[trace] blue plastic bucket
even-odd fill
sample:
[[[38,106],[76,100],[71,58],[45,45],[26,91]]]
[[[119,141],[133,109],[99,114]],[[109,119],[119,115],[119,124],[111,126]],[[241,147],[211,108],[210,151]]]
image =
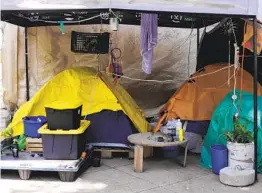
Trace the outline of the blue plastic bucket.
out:
[[[36,138],[40,138],[40,134],[38,134],[38,129],[42,127],[47,121],[46,117],[42,116],[28,116],[23,118],[24,130],[24,135],[28,137]]]
[[[212,166],[212,170],[214,174],[219,175],[220,170],[228,166],[228,150],[226,146],[222,145],[215,145],[211,146],[211,156]]]

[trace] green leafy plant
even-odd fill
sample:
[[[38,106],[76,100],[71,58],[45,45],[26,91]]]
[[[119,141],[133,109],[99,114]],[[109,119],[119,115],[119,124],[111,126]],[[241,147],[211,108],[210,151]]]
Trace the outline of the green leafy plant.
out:
[[[247,129],[247,125],[245,125],[237,121],[234,124],[234,129],[232,131],[228,132],[227,131],[224,135],[227,141],[235,143],[249,143],[253,142],[253,133]]]

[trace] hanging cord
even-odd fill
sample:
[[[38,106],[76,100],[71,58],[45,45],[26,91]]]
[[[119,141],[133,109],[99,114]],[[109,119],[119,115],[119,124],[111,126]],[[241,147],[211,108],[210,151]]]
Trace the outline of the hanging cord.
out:
[[[195,82],[193,82],[198,88],[203,89],[210,90],[214,90],[222,88],[226,85],[227,85],[228,81],[229,81],[235,76],[233,75],[227,79],[226,82],[225,82],[219,86],[213,87],[203,87],[198,84]]]
[[[235,29],[236,27],[233,22],[232,18],[230,18],[230,28],[232,32],[234,37],[235,43],[237,43],[237,37],[236,39]]]
[[[122,19],[119,17],[113,12],[111,8],[109,10],[110,14],[114,15],[121,23]]]
[[[234,38],[235,44],[237,44],[237,40],[236,36],[235,31],[236,26],[234,24],[232,18],[230,18],[228,22],[225,26],[225,30],[224,28],[225,32],[223,33],[227,33],[229,37],[229,51],[228,62],[230,66],[231,63],[231,35],[232,33]],[[229,77],[231,73],[229,68],[228,70],[228,77]],[[228,86],[230,86],[230,82],[228,82]]]
[[[192,22],[191,26],[191,30],[188,36],[187,35],[187,39],[186,37],[185,39],[180,45],[176,46],[175,45],[171,48],[170,49],[169,51],[172,51],[173,53],[174,54],[172,55],[177,54],[173,52],[179,50],[182,46],[184,46],[187,41],[192,38],[194,37],[191,37],[193,32],[194,23]]]
[[[231,62],[231,42],[230,37],[231,37],[229,34],[229,39],[228,43],[229,49],[228,62],[228,66],[230,66]],[[228,68],[228,77],[229,78],[231,73],[230,68]],[[230,86],[230,80],[228,79],[229,81],[228,82],[228,86]]]
[[[87,18],[77,21],[59,21],[66,24],[71,24],[80,23],[94,19],[99,17],[104,20],[108,20],[110,15],[110,12],[104,12],[106,13],[101,13],[98,15],[91,17]],[[13,14],[14,16],[26,19],[33,22],[38,22],[53,23],[57,24],[59,22],[57,21],[51,21],[40,19],[33,19],[28,17],[22,16],[24,15],[19,15]]]
[[[239,69],[237,68],[234,69],[234,75],[233,73],[234,79],[234,90],[233,88],[234,95],[232,97],[233,101],[233,105],[235,108],[237,112],[235,115],[235,117],[238,117],[239,113],[239,110],[236,104],[237,97],[236,92],[236,86],[237,82],[236,75],[236,71]]]
[[[120,77],[134,81],[148,82],[165,83],[173,83],[177,81],[174,80],[162,80],[164,81],[156,80],[147,80],[135,78],[130,77],[126,76],[124,76],[124,75]],[[224,67],[213,72],[208,73],[201,75],[190,77],[185,80],[182,81],[185,81],[194,80],[196,78],[204,77],[210,75],[215,74],[219,72],[228,69],[226,68],[230,68],[234,67],[234,65],[230,65],[232,66],[227,67],[229,66]],[[112,75],[118,76],[116,75],[118,74],[111,73],[104,71],[100,71],[105,73],[107,74]],[[200,70],[196,71],[198,72],[202,70],[201,68]],[[217,89],[215,88],[209,88],[212,89]],[[231,79],[233,76],[232,74],[232,76]],[[203,89],[205,89],[204,87]]]
[[[190,59],[191,45],[191,40],[190,38],[189,45],[188,58],[188,78],[190,75]]]
[[[241,69],[241,77],[240,92],[239,106],[239,110],[240,112],[240,107],[242,103],[242,99],[243,85],[243,81],[244,67],[245,51],[245,47],[243,46],[242,45],[243,49],[242,54]],[[245,20],[244,29],[244,36],[246,33],[246,29],[247,23]]]

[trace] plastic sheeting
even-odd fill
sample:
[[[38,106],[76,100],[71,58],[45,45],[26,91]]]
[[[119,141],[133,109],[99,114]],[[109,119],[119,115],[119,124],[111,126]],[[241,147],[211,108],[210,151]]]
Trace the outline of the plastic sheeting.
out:
[[[124,75],[132,78],[146,80],[150,79],[161,80],[172,80],[163,82],[146,82],[139,80],[133,80],[122,77],[120,81],[121,84],[135,100],[141,108],[145,109],[154,108],[163,104],[170,98],[176,88],[179,87],[188,76],[195,71],[196,65],[196,30],[186,29],[158,28],[158,39],[159,43],[155,50],[152,73],[151,75],[146,75],[142,70],[142,58],[140,52],[140,26],[131,26],[119,25],[119,31],[115,32],[110,31],[112,40],[112,47],[119,47],[122,51],[122,55],[123,71]],[[88,26],[65,26],[65,34],[62,35],[59,27],[47,27],[29,28],[29,46],[28,50],[29,62],[29,71],[30,97],[32,97],[47,81],[58,73],[69,68],[79,66],[86,66],[91,67],[97,70],[99,65],[101,70],[105,70],[109,62],[109,55],[76,54],[70,51],[71,33],[72,30],[83,32],[92,32],[109,31],[107,25],[90,25]],[[13,103],[20,105],[26,100],[25,59],[24,54],[24,30],[16,26],[7,23],[4,29],[3,56],[3,77],[4,99],[5,104]]]
[[[31,100],[23,104],[15,114],[11,124],[9,125],[7,129],[12,129],[13,133],[13,136],[22,135],[24,130],[22,118],[26,116],[37,116],[41,115],[45,116],[45,106],[56,101],[63,101],[67,103],[60,103],[59,109],[66,108],[69,104],[73,104],[77,101],[83,105],[82,110],[82,116],[88,115],[100,112],[103,110],[122,111],[130,118],[136,128],[141,132],[146,132],[149,128],[149,124],[145,119],[142,110],[140,109],[129,95],[119,84],[114,87],[110,87],[114,79],[107,77],[106,73],[98,76],[94,69],[83,67],[78,67],[61,72],[45,84],[31,99]]]
[[[224,133],[233,129],[233,117],[237,111],[232,102],[233,91],[228,94],[218,106],[215,110],[210,123],[207,134],[205,138],[204,143],[201,154],[201,164],[203,167],[212,168],[211,160],[211,156],[210,147],[215,144],[222,144],[226,145],[226,141],[223,135]],[[242,92],[242,101],[238,100],[237,99],[236,104],[240,104],[240,108],[241,110],[239,114],[239,120],[243,122],[248,124],[248,130],[253,131],[254,124],[253,121],[254,120],[253,113],[254,109],[253,108],[253,95],[246,92]],[[258,168],[259,172],[262,173],[262,97],[258,97]],[[240,98],[240,93],[237,89],[236,95]]]
[[[261,13],[258,6],[262,6],[260,0],[243,0],[239,1],[233,0],[164,0],[115,0],[77,0],[73,1],[65,0],[33,0],[35,1],[27,0],[17,0],[13,1],[7,0],[2,0],[2,10],[12,10],[41,9],[45,10],[46,9],[101,9],[106,8],[117,9],[138,10],[171,12],[192,13],[201,13],[220,14],[224,14],[228,15],[232,14],[239,15],[256,15],[260,16]]]

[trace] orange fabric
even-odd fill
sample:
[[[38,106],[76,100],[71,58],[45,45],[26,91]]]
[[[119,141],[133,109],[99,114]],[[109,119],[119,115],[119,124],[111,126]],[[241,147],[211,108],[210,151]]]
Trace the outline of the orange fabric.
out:
[[[195,78],[191,82],[187,81],[180,87],[161,110],[160,112],[167,111],[167,120],[174,118],[179,118],[183,120],[211,120],[213,112],[216,107],[228,93],[233,89],[234,85],[234,80],[233,75],[234,71],[232,66],[230,71],[231,75],[230,86],[228,84],[228,72],[227,68],[228,64],[213,64],[205,67],[203,71],[197,72],[191,76]],[[247,71],[243,70],[243,81],[242,90],[249,92],[253,92],[253,77]],[[236,79],[237,83],[236,88],[240,90],[241,78],[241,73],[238,71],[236,75]],[[262,87],[258,82],[258,95],[262,95]],[[208,74],[221,69],[225,67],[225,69],[210,75],[203,76],[204,74]],[[197,77],[202,76],[204,77]]]
[[[242,45],[244,47],[247,49],[248,49],[253,52],[253,34],[254,36],[253,29],[253,25],[251,23],[247,22],[246,23],[246,30],[244,35],[244,39]],[[257,25],[257,54],[260,55],[262,48],[262,25],[258,24]]]

